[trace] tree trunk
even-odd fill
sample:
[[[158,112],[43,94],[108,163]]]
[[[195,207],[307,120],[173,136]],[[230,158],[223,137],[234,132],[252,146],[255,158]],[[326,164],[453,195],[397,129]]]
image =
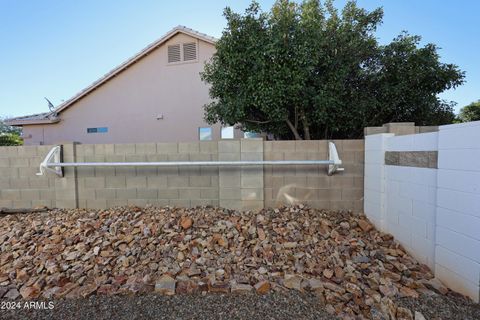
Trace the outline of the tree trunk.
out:
[[[311,140],[310,132],[309,130],[309,126],[307,121],[304,117],[303,122],[304,132],[304,136],[305,140]]]
[[[302,139],[298,132],[296,127],[291,123],[289,119],[286,119],[286,122],[288,126],[294,135],[296,140],[302,140]]]

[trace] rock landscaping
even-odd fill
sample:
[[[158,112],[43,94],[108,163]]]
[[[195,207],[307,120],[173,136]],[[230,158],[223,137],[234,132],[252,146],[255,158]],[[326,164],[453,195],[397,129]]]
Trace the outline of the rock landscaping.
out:
[[[86,298],[93,295],[130,295],[152,293],[169,296],[174,295],[217,293],[237,295],[255,293],[260,295],[291,290],[313,294],[328,313],[345,318],[388,319],[413,319],[415,313],[397,303],[400,298],[416,299],[424,295],[447,295],[448,289],[435,279],[427,266],[418,263],[389,235],[376,230],[365,217],[348,212],[320,210],[299,206],[243,212],[211,207],[183,208],[123,207],[106,210],[77,209],[73,210],[54,209],[47,212],[12,215],[0,218],[0,297],[8,299],[41,299]]]

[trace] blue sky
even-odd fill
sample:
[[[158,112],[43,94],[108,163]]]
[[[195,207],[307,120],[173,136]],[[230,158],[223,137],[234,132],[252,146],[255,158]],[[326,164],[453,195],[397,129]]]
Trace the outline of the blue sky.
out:
[[[146,1],[108,0],[56,1],[48,0],[36,1],[0,0],[0,116],[19,116],[48,110],[44,97],[48,97],[56,105],[69,98],[153,41],[159,38],[176,25],[184,25],[213,36],[219,36],[226,23],[221,12],[228,5],[238,12],[243,12],[250,2],[246,0],[224,1]],[[442,61],[459,65],[466,73],[466,84],[441,95],[444,99],[456,101],[460,107],[480,98],[480,28],[478,24],[478,14],[480,10],[480,0],[441,1],[435,0],[358,0],[359,5],[370,10],[380,6],[384,8],[384,21],[377,34],[381,43],[389,42],[403,30],[423,36],[423,43],[432,42],[441,47],[440,53]],[[269,10],[274,0],[260,1],[263,10]],[[346,0],[337,0],[336,5],[342,7]]]

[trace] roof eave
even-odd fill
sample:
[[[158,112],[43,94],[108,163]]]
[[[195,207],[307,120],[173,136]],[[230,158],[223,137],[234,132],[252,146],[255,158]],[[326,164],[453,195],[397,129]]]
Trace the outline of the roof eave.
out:
[[[5,124],[11,126],[20,126],[29,125],[52,124],[57,123],[61,120],[59,119],[54,119],[34,120],[20,120],[10,119],[12,120],[8,120],[4,121]]]

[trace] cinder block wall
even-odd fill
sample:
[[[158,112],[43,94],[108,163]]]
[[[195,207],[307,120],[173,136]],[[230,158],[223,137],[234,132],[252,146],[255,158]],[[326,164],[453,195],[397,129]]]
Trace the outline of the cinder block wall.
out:
[[[327,169],[325,165],[314,166],[310,165],[300,166],[284,165],[286,166],[268,165],[264,168],[265,207],[272,207],[284,204],[291,204],[297,202],[304,203],[316,208],[353,210],[358,212],[363,210],[363,184],[364,140],[334,140],[337,150],[345,168],[344,172],[338,172],[331,176],[327,176]],[[328,159],[328,141],[323,140],[319,141],[264,141],[264,160],[323,160]]]
[[[428,265],[439,279],[454,290],[467,295],[478,302],[480,298],[480,182],[480,121],[468,123],[440,126],[438,132],[395,136],[392,132],[365,136],[365,213],[380,229],[391,233],[420,261]],[[436,161],[430,161],[432,155],[437,155]]]
[[[89,208],[104,208],[129,205],[143,206],[147,205],[193,207],[199,205],[219,206],[219,167],[204,167],[194,166],[192,167],[77,167],[78,206]],[[218,160],[218,147],[217,142],[194,142],[190,143],[156,143],[132,144],[76,145],[76,162],[147,162],[170,161],[205,161]]]
[[[339,140],[335,142],[346,171],[327,176],[327,166],[255,166],[207,167],[203,166],[173,167],[66,167],[62,179],[50,173],[46,176],[35,176],[39,165],[52,146],[0,147],[0,207],[17,208],[29,208],[39,206],[66,208],[105,208],[129,205],[143,206],[147,205],[193,207],[200,205],[209,205],[237,209],[255,209],[278,206],[285,204],[304,203],[317,208],[363,210],[363,140]],[[63,145],[64,162],[146,162],[169,161],[203,161],[276,160],[323,160],[328,158],[328,141],[264,141],[260,139],[242,139],[238,140],[207,141],[184,143],[100,144],[79,144],[67,143]]]
[[[0,207],[15,208],[30,208],[38,206],[46,206],[51,207],[56,206],[56,178],[53,176],[37,176],[36,174],[39,170],[39,165],[49,151],[54,146],[21,146],[19,147],[0,147]]]

